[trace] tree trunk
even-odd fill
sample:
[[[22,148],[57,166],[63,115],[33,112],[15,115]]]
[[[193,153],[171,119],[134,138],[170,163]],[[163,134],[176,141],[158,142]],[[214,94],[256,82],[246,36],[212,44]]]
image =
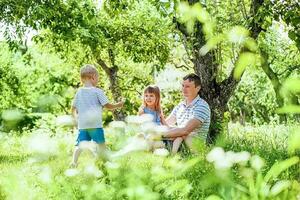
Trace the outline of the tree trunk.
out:
[[[111,91],[114,102],[118,102],[122,100],[122,95],[118,82],[117,74],[118,72],[118,67],[114,66],[112,67],[108,67],[105,62],[101,59],[98,59],[97,61],[98,63],[105,72],[109,78],[110,85],[109,86],[110,91]],[[122,110],[118,109],[113,111],[113,115],[115,120],[124,120],[125,118],[125,114]]]
[[[209,52],[204,56],[199,53],[200,48],[206,43],[201,24],[197,22],[196,26],[195,37],[193,43],[194,44],[193,49],[194,57],[193,61],[194,65],[194,69],[196,73],[200,77],[201,81],[201,89],[199,93],[200,97],[204,99],[209,104],[211,111],[211,122],[208,136],[207,143],[214,143],[218,135],[224,131],[224,126],[228,126],[224,122],[224,114],[228,109],[227,104],[229,100],[239,81],[233,78],[233,70],[228,78],[221,82],[217,82],[216,78],[218,65],[215,61],[215,56],[214,52]]]
[[[213,51],[209,52],[205,55],[201,55],[199,52],[202,46],[206,44],[205,37],[202,30],[202,25],[198,22],[196,22],[195,27],[195,32],[190,35],[186,30],[184,26],[176,19],[174,20],[176,26],[185,39],[183,40],[193,45],[192,46],[194,68],[195,72],[200,76],[201,81],[201,85],[200,96],[209,104],[211,111],[211,123],[207,143],[213,143],[219,134],[223,132],[224,124],[224,114],[228,109],[227,104],[231,96],[240,80],[235,80],[233,77],[233,70],[228,78],[223,81],[219,83],[216,80],[218,64],[215,61],[216,56]],[[261,31],[261,27],[255,22],[254,17],[258,12],[259,7],[263,4],[263,0],[252,0],[251,12],[252,22],[250,22],[250,29],[251,35],[255,40]],[[188,0],[189,4],[192,5],[199,2],[198,0]],[[242,48],[241,53],[246,50]]]

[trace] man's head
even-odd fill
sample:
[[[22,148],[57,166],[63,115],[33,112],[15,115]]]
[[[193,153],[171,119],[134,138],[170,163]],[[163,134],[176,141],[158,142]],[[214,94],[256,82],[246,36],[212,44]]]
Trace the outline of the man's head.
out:
[[[99,75],[97,70],[94,66],[90,64],[87,64],[83,66],[80,70],[80,75],[82,83],[87,83],[87,82],[91,83],[94,86],[96,86],[98,82],[99,78]]]
[[[187,99],[191,100],[197,97],[199,90],[200,92],[201,86],[201,82],[200,77],[195,74],[191,73],[192,74],[189,74],[184,77],[183,76],[182,89],[183,96]]]

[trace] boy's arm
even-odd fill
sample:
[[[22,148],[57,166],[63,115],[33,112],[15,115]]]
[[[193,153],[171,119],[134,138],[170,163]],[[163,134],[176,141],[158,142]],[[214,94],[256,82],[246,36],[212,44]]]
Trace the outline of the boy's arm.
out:
[[[124,102],[122,101],[120,102],[119,102],[115,104],[106,103],[104,106],[104,108],[111,110],[112,110],[123,107]]]
[[[71,108],[71,112],[73,119],[75,123],[76,126],[77,124],[77,109],[76,108],[72,106]]]

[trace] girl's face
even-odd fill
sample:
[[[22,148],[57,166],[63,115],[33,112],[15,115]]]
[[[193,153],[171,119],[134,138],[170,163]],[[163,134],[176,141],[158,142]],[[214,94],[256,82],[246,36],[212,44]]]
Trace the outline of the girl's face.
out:
[[[144,101],[145,101],[147,106],[154,106],[156,101],[156,97],[154,93],[150,93],[146,92],[144,95]]]

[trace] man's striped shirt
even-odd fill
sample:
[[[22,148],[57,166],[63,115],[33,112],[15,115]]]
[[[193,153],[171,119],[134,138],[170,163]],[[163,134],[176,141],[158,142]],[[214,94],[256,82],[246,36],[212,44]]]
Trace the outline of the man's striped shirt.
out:
[[[173,110],[171,114],[175,116],[177,125],[180,128],[185,127],[188,121],[192,119],[196,119],[200,121],[201,123],[200,127],[195,129],[191,134],[192,134],[204,140],[206,140],[209,129],[210,123],[210,117],[211,113],[210,108],[207,102],[198,96],[188,105],[187,106],[186,101],[183,101],[176,106]]]

